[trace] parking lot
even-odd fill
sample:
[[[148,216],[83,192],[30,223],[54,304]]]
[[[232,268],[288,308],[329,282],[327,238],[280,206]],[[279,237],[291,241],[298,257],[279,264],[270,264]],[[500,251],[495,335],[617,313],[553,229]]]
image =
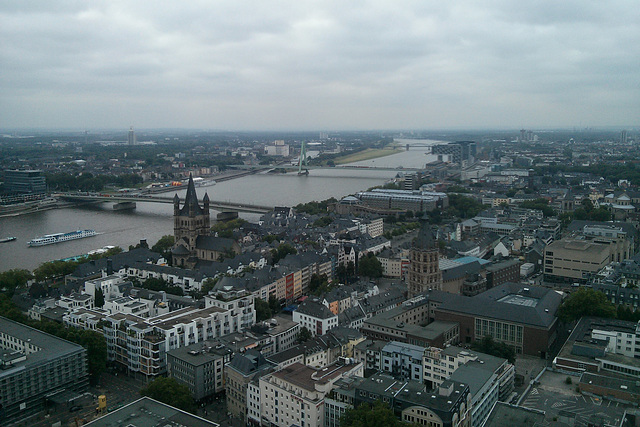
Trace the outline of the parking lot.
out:
[[[548,420],[565,416],[575,417],[576,425],[585,425],[594,416],[604,420],[606,424],[619,425],[622,415],[628,406],[621,403],[595,397],[585,396],[576,391],[578,377],[571,377],[571,384],[566,383],[567,375],[550,371],[546,371],[539,380],[530,390],[521,404],[525,407],[545,411]]]

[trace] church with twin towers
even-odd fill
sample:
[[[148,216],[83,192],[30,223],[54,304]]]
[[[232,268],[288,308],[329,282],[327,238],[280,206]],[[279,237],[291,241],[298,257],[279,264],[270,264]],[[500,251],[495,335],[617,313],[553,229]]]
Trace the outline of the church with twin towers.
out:
[[[241,253],[240,245],[232,239],[217,237],[211,234],[209,195],[205,193],[201,205],[197,197],[193,178],[190,174],[184,202],[182,207],[177,193],[173,200],[174,210],[174,245],[172,249],[172,265],[177,267],[192,268],[211,265],[212,263],[220,261],[225,257]]]

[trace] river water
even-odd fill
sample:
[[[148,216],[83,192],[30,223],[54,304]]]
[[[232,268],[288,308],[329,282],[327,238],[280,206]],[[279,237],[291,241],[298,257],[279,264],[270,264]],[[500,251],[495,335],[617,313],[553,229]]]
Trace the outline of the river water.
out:
[[[138,201],[136,211],[114,211],[110,203],[81,207],[48,210],[21,216],[0,218],[0,237],[17,236],[16,242],[0,243],[0,272],[15,268],[23,268],[32,270],[44,262],[83,254],[108,245],[119,246],[125,249],[145,238],[151,246],[164,235],[173,234],[173,208],[171,204],[142,203]],[[398,173],[392,170],[344,169],[337,167],[332,169],[311,170],[309,176],[299,176],[295,173],[273,175],[269,174],[257,174],[222,182],[215,185],[198,187],[196,191],[200,200],[206,191],[211,200],[279,206],[292,206],[300,203],[323,200],[332,197],[339,198],[386,182]],[[424,167],[425,163],[432,160],[429,155],[425,155],[427,148],[413,148],[409,151],[353,164],[383,167]],[[79,229],[95,229],[99,234],[93,237],[40,247],[28,247],[26,243],[35,237],[47,234],[72,231]],[[261,216],[257,214],[239,214],[242,218],[255,222]],[[178,195],[183,199],[185,190],[179,190]],[[175,193],[165,193],[167,197],[172,198]]]

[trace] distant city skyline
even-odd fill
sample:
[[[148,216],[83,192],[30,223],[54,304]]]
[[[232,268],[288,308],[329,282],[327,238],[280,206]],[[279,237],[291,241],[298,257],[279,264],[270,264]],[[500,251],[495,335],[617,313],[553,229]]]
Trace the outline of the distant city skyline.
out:
[[[0,129],[153,129],[197,129],[255,131],[303,130],[486,129],[631,128],[640,126],[640,25],[640,10],[634,2],[511,2],[395,3],[376,1],[355,4],[340,2],[315,4],[286,1],[275,5],[268,2],[189,2],[168,6],[149,1],[112,1],[83,3],[13,2],[0,4],[0,61],[3,77],[0,81]]]

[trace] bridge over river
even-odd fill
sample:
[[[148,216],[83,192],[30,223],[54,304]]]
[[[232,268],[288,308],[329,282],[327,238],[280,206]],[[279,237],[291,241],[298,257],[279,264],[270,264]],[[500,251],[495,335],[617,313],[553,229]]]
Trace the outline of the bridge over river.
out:
[[[112,194],[80,193],[59,193],[56,196],[64,200],[72,202],[113,202],[122,206],[126,209],[127,203],[143,202],[148,203],[158,203],[173,204],[173,198],[167,198],[144,194]],[[273,210],[274,206],[266,206],[249,204],[218,201],[211,200],[209,203],[210,209],[225,212],[265,213]],[[181,200],[182,204],[185,201]]]

